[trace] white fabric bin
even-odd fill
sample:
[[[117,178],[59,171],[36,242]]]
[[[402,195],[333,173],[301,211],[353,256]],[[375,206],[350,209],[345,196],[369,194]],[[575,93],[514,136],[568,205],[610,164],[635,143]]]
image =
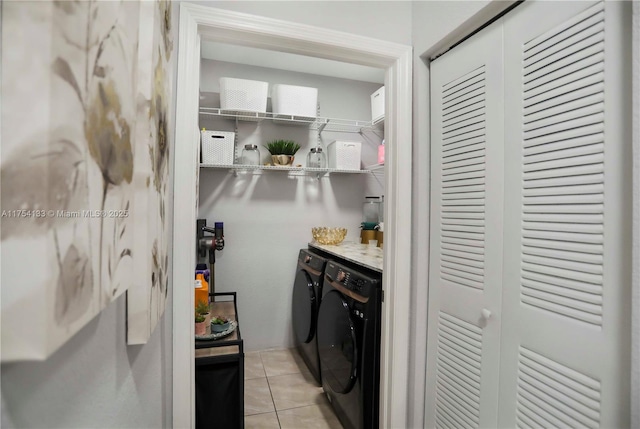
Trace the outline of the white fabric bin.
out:
[[[252,112],[257,112],[264,113],[267,109],[268,83],[266,82],[225,77],[219,79],[220,87],[220,99],[221,109],[227,111]]]
[[[360,170],[361,158],[361,142],[349,141],[334,141],[327,146],[328,158],[328,164],[329,168],[344,170]]]
[[[371,102],[372,122],[375,123],[385,118],[385,87],[383,86],[371,95]]]
[[[201,130],[201,146],[202,160],[203,164],[228,165],[233,165],[235,152],[235,132],[233,132]]]
[[[272,100],[272,110],[274,114],[314,118],[317,116],[317,104],[318,88],[278,84],[272,86],[271,96]]]

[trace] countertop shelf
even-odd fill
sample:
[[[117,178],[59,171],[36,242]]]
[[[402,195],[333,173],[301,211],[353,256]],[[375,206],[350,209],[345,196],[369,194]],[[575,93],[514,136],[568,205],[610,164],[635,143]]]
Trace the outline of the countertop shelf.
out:
[[[349,242],[344,242],[337,245],[323,245],[314,241],[308,243],[309,247],[315,248],[344,259],[348,261],[362,266],[378,272],[383,272],[383,257],[384,253],[382,248],[370,246],[366,244],[362,244]]]

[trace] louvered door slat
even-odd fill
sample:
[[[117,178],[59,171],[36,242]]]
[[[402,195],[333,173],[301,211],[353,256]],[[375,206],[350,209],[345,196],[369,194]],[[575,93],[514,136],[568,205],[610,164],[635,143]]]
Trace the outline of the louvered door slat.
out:
[[[463,254],[468,254],[470,259],[474,256],[478,258],[482,258],[484,261],[484,253],[482,248],[471,247],[467,246],[460,245],[456,243],[449,243],[443,240],[441,244],[444,254],[444,250],[450,250],[459,252]]]
[[[595,114],[604,112],[604,103],[591,104],[591,100],[583,100],[579,103],[574,103],[581,106],[572,109],[568,106],[565,106],[564,112],[559,112],[542,119],[528,121],[524,128],[525,132],[532,132],[536,130],[546,131],[552,126],[562,127],[562,129],[566,129],[566,127],[571,127],[572,123],[569,121],[579,120],[579,118],[585,118]]]
[[[597,294],[587,293],[566,288],[561,287],[557,285],[533,281],[523,278],[522,285],[529,291],[537,291],[557,295],[563,297],[576,299],[574,300],[594,304],[602,304],[602,296]]]
[[[603,3],[599,2],[588,8],[562,23],[526,42],[523,47],[524,57],[528,57],[541,51],[553,45],[554,42],[561,39],[570,29],[580,25],[582,23],[595,15],[599,15],[599,20],[604,20],[603,11]]]
[[[545,119],[554,117],[567,111],[572,111],[583,106],[588,106],[604,102],[604,94],[597,92],[596,93],[561,104],[563,105],[558,105],[545,109],[539,109],[534,113],[527,115],[526,125]],[[598,64],[600,70],[604,67],[602,63]]]
[[[454,165],[457,161],[472,160],[476,159],[476,162],[483,162],[485,154],[484,148],[480,148],[473,150],[468,150],[461,153],[447,153],[445,158],[444,167],[446,169]]]
[[[573,157],[579,156],[599,154],[604,151],[604,143],[596,143],[596,144],[580,146],[567,149],[559,149],[552,152],[553,153],[547,152],[536,155],[531,155],[526,157],[525,164],[536,164],[540,162],[549,161],[556,159],[575,158]]]
[[[604,53],[599,52],[579,60],[565,67],[554,71],[543,76],[543,78],[533,80],[525,84],[523,89],[527,93],[529,97],[552,91],[584,78],[592,76],[604,71]],[[565,98],[560,102],[557,100],[548,100],[545,105],[526,105],[525,114],[529,115],[538,111],[548,109],[560,105],[569,103],[578,98],[585,98],[598,91],[593,91],[590,86],[586,86],[578,92],[575,92],[569,95],[565,92],[555,93],[558,95],[562,94]]]
[[[563,43],[554,46],[552,49],[546,50],[544,56],[536,57],[536,62],[525,61],[524,70],[527,77],[527,82],[530,82],[530,78],[534,76],[538,78],[542,75],[549,73],[550,70],[556,70],[589,55],[585,51],[600,46],[600,51],[603,47],[604,31],[599,31],[594,34],[590,31],[593,27],[575,36],[574,37],[573,43],[567,45]]]
[[[549,142],[524,148],[523,151],[524,156],[528,159],[537,155],[564,150],[586,146],[591,146],[595,144],[600,144],[604,142],[604,135],[600,132],[595,134],[590,134],[571,138],[564,140]]]
[[[480,328],[453,316],[442,312],[438,320],[438,343],[437,366],[439,386],[436,392],[436,416],[444,414],[450,417],[453,412],[458,422],[464,421],[464,427],[479,427],[479,394],[481,374],[481,359],[482,333]]]
[[[521,348],[519,358],[519,385],[521,389],[518,399],[520,403],[520,394],[525,392],[531,396],[523,395],[527,399],[550,404],[545,410],[551,413],[557,419],[570,427],[586,427],[595,428],[599,427],[600,411],[600,383],[594,379],[525,348]]]
[[[598,37],[593,37],[588,40],[580,42],[578,45],[569,50],[569,55],[563,57],[557,56],[558,60],[556,62],[556,58],[543,60],[540,64],[536,64],[532,69],[527,71],[524,75],[524,84],[529,83],[541,78],[546,75],[554,71],[559,70],[582,59],[603,51],[604,45],[603,41],[598,42]]]
[[[578,215],[562,214],[551,213],[535,214],[524,212],[521,219],[526,222],[542,222],[565,223],[570,224],[574,223],[587,224],[591,223],[600,224],[605,220],[601,214],[587,214],[583,213]]]
[[[443,122],[443,130],[446,132],[450,130],[458,127],[462,124],[467,124],[475,119],[480,118],[484,115],[484,103],[476,105],[471,105],[462,109],[454,114],[448,116],[446,121]]]
[[[599,173],[592,174],[588,173],[580,175],[561,177],[556,177],[549,179],[531,179],[522,185],[524,189],[548,188],[547,187],[570,185],[602,183],[605,174]]]
[[[442,253],[443,257],[453,257],[466,260],[471,261],[478,264],[477,266],[481,266],[484,261],[484,256],[481,254],[470,252],[469,249],[464,248],[460,248],[454,245],[443,245]]]
[[[588,18],[568,28],[566,31],[557,33],[551,38],[531,49],[525,49],[524,58],[524,67],[527,68],[532,64],[540,60],[540,58],[545,58],[552,54],[562,50],[572,45],[588,36],[604,31],[604,12],[600,11]]]
[[[470,144],[466,144],[453,148],[448,147],[445,152],[447,156],[453,156],[465,153],[474,152],[480,150],[484,150],[484,137],[476,142]]]
[[[455,265],[462,266],[477,270],[482,270],[484,263],[480,259],[480,261],[467,258],[462,258],[448,255],[446,252],[443,252],[442,259],[443,263],[446,263]]]
[[[523,268],[520,274],[522,279],[523,284],[527,280],[538,281],[549,284],[558,286],[560,288],[564,288],[574,290],[583,291],[583,292],[601,296],[600,292],[601,292],[600,286],[596,284],[591,284],[572,278],[564,278],[558,277],[544,273],[540,273],[533,271],[529,271]]]
[[[483,145],[485,141],[484,133],[480,132],[474,137],[461,139],[458,141],[452,142],[447,144],[446,147],[443,147],[443,152],[448,152],[456,150],[463,150],[469,147],[473,147],[477,148],[477,145],[481,144]]]
[[[587,264],[596,264],[601,265],[603,262],[603,258],[602,254],[594,254],[578,252],[574,252],[562,250],[558,250],[557,248],[547,249],[524,244],[523,242],[523,254],[536,255],[560,260],[577,261]]]
[[[594,113],[589,115],[566,121],[541,128],[534,129],[530,131],[525,131],[524,140],[531,140],[537,137],[545,136],[568,130],[574,130],[581,127],[602,123],[604,119],[604,113]]]
[[[583,74],[582,71],[578,71],[580,77],[566,84],[547,91],[545,87],[538,87],[524,94],[524,99],[525,107],[531,107],[536,112],[540,112],[545,106],[554,107],[578,100],[583,100],[588,97],[598,93],[602,85],[604,74],[602,72],[590,75]],[[554,84],[561,84],[557,80]],[[525,118],[525,122],[532,119]]]
[[[542,136],[536,138],[532,138],[524,142],[523,143],[524,148],[528,148],[541,145],[560,142],[574,138],[578,138],[601,133],[604,131],[604,125],[600,122],[595,124],[588,125],[575,129],[569,129],[553,134],[542,135]]]

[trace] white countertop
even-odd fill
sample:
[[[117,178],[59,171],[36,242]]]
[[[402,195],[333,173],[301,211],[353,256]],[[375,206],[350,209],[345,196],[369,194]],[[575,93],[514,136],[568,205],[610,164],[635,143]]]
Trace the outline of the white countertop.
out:
[[[343,242],[338,245],[326,245],[313,242],[308,242],[309,246],[319,249],[342,258],[348,261],[361,265],[378,272],[382,273],[383,269],[383,249],[379,247],[370,246],[367,244],[363,244],[351,242]]]

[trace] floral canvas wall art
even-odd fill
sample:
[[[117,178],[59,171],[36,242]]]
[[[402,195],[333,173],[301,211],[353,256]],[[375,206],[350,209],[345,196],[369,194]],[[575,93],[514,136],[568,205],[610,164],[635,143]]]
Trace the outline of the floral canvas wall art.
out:
[[[2,361],[45,359],[130,287],[134,273],[133,246],[135,237],[133,213],[136,148],[138,34],[140,2],[54,1],[50,2],[4,2],[2,6],[2,74],[1,207],[2,215],[0,228],[2,298]]]
[[[135,267],[134,284],[127,293],[127,344],[145,344],[165,311],[168,293],[169,247],[169,160],[172,134],[169,122],[169,110],[172,100],[172,57],[173,43],[171,35],[171,3],[165,0],[149,2],[142,2],[141,7],[137,106],[139,119],[136,129],[136,171],[134,176],[135,196],[134,217],[137,223],[135,229],[134,260]]]

